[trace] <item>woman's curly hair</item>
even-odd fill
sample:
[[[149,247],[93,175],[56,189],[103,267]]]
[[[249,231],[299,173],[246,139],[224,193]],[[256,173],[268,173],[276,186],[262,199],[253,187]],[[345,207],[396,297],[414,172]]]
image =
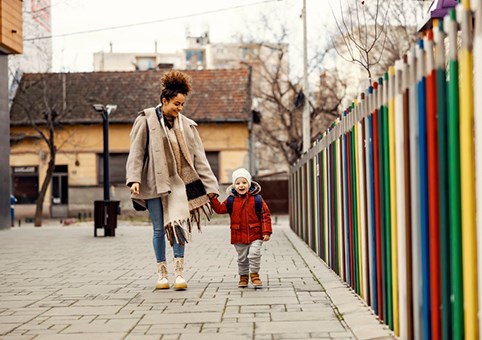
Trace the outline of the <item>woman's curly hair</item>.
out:
[[[161,81],[161,92],[160,99],[164,98],[168,101],[180,93],[186,96],[188,95],[192,88],[191,85],[191,78],[186,74],[182,72],[178,71],[169,71],[162,76]]]

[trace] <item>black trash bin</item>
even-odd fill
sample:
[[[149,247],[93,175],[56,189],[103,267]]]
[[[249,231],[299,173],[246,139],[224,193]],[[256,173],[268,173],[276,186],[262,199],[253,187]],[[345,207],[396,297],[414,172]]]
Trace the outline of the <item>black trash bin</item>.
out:
[[[96,200],[94,203],[94,236],[97,237],[97,228],[104,228],[104,236],[115,236],[115,229],[117,226],[117,216],[119,212],[119,207],[120,201],[115,201]]]

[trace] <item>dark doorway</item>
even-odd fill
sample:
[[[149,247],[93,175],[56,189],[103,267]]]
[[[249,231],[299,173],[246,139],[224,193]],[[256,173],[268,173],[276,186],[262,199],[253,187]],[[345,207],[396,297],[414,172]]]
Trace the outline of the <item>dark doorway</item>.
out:
[[[52,179],[52,196],[51,213],[51,217],[68,217],[68,165],[56,165],[54,171]]]
[[[266,202],[272,214],[288,214],[289,210],[289,201],[288,180],[275,180],[255,179],[260,185],[262,189],[261,191],[261,195]]]

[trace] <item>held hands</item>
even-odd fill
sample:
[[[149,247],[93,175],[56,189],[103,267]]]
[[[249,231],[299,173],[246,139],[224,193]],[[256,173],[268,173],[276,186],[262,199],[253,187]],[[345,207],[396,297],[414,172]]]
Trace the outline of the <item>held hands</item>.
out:
[[[136,183],[138,182],[131,184],[130,190],[132,194],[139,194],[140,190],[140,183]]]
[[[265,242],[270,240],[270,235],[269,234],[265,234],[264,236],[263,234],[263,241]]]
[[[208,193],[207,195],[209,199],[211,199],[217,196],[217,194],[213,193]]]

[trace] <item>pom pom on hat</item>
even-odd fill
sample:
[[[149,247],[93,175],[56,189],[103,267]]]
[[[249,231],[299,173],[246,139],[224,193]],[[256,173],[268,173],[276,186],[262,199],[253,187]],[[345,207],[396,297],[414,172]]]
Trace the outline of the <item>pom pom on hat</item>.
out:
[[[235,170],[232,175],[232,180],[233,184],[235,183],[238,178],[244,178],[248,181],[248,185],[250,188],[251,184],[251,179],[252,179],[251,175],[246,169],[242,168]]]

